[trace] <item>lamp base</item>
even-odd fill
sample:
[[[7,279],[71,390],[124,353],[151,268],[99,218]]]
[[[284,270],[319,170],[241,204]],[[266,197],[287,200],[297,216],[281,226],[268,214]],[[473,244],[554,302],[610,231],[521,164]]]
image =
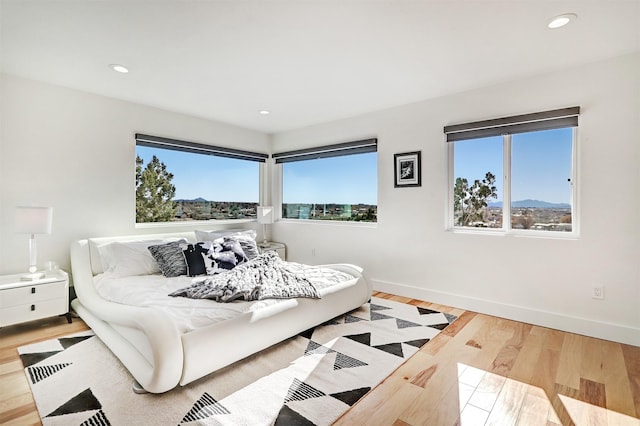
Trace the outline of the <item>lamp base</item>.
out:
[[[45,273],[43,272],[34,272],[32,273],[24,274],[19,278],[23,281],[31,281],[41,279],[45,277]]]

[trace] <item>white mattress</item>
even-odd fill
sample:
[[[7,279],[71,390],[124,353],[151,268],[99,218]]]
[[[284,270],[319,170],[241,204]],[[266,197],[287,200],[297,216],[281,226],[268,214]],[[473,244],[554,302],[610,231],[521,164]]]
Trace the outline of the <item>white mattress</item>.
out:
[[[264,307],[284,302],[284,300],[271,299],[249,302],[218,303],[211,300],[167,296],[171,292],[188,286],[194,282],[203,280],[208,277],[191,277],[183,276],[172,278],[167,278],[160,274],[122,277],[116,277],[107,272],[94,276],[94,285],[100,296],[109,301],[129,305],[151,307],[161,310],[173,318],[179,330],[183,333],[218,322],[233,318],[247,312],[254,312]],[[339,284],[351,281],[355,284],[356,279],[349,274],[331,269],[293,263],[289,262],[290,268],[307,277],[318,290],[321,296],[330,292]]]

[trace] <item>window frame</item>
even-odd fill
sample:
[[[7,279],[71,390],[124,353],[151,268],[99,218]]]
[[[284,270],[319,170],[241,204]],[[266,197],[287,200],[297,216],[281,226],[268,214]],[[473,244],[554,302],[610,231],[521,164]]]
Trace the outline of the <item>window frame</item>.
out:
[[[135,135],[135,149],[140,146],[191,153],[195,155],[208,155],[227,158],[258,162],[258,181],[259,189],[257,202],[259,206],[265,204],[268,191],[267,185],[268,181],[267,176],[267,169],[266,165],[269,160],[269,154],[242,150],[168,138],[137,133]],[[228,219],[218,219],[179,221],[156,222],[137,222],[135,219],[136,214],[135,199],[135,194],[136,188],[134,184],[133,188],[134,196],[134,216],[135,228],[189,227],[195,224],[200,225],[206,224],[211,225],[237,224],[255,222],[256,218]]]
[[[447,146],[446,152],[447,158],[447,204],[445,222],[445,230],[456,233],[498,235],[555,239],[577,239],[580,235],[579,190],[578,149],[578,133],[577,114],[579,114],[579,106],[565,109],[492,120],[488,120],[475,123],[482,124],[503,122],[511,120],[515,122],[521,117],[530,117],[537,114],[544,115],[551,113],[562,114],[562,111],[569,111],[576,116],[576,121],[569,121],[563,118],[550,128],[542,126],[538,128],[531,129],[531,123],[526,123],[526,127],[520,127],[521,131],[504,131],[501,135],[503,139],[503,165],[502,228],[482,228],[466,227],[455,225],[454,214],[454,185],[455,181],[454,170],[454,145],[457,140],[467,140],[478,139],[488,136],[497,136],[495,129],[501,126],[494,126],[492,130],[487,130],[493,126],[477,131],[473,130],[475,137],[450,139],[448,133],[445,142]],[[511,223],[511,188],[512,166],[511,161],[512,135],[527,132],[549,130],[553,128],[572,128],[571,153],[571,202],[572,228],[571,232],[559,231],[548,231],[521,229],[513,229]],[[474,123],[445,127],[445,134],[449,128],[457,129],[463,126],[473,127]],[[558,123],[565,123],[569,125],[562,125]]]
[[[378,153],[377,147],[378,139],[374,137],[350,142],[327,145],[297,150],[280,152],[271,155],[272,159],[270,164],[272,169],[271,180],[274,183],[272,201],[276,209],[274,220],[285,223],[333,226],[349,226],[375,228],[378,222],[349,221],[331,220],[289,218],[283,217],[283,201],[284,195],[283,164],[289,162],[354,155],[374,152]],[[376,199],[376,211],[379,207]],[[375,168],[377,174],[379,166]],[[376,191],[378,192],[379,188],[377,186]],[[379,165],[379,156],[377,162]]]

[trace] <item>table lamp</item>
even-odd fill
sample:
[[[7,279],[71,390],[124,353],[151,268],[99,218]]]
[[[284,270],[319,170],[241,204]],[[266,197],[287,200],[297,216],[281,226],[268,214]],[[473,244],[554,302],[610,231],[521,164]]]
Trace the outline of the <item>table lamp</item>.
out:
[[[269,245],[267,241],[266,225],[274,223],[273,207],[269,206],[258,206],[257,209],[257,222],[263,225],[263,242],[259,245],[262,247],[268,247]]]
[[[17,206],[15,212],[15,226],[16,232],[21,233],[30,234],[29,245],[29,273],[21,276],[21,280],[33,280],[43,278],[45,273],[37,271],[37,251],[35,234],[50,234],[52,229],[52,207],[39,207]]]

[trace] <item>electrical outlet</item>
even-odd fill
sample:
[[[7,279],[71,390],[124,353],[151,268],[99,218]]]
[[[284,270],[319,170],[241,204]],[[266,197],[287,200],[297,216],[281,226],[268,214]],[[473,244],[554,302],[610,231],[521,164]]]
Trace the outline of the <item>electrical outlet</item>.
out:
[[[604,299],[604,287],[602,286],[594,286],[592,289],[592,298],[601,300]]]

